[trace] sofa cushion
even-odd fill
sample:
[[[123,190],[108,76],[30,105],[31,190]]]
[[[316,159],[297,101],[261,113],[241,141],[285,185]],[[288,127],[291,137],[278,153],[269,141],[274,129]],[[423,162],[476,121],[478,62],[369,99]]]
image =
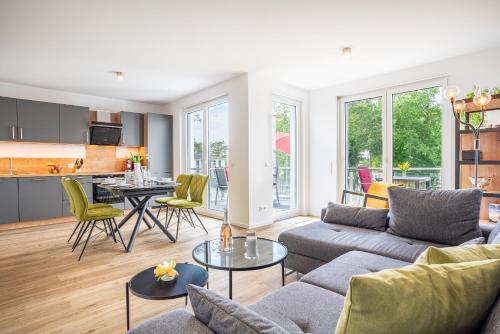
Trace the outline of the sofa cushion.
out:
[[[500,236],[500,223],[496,223],[494,228],[491,231],[488,237],[488,244],[494,243],[494,241],[499,234]],[[500,240],[499,240],[495,242],[498,243],[500,243]]]
[[[337,204],[329,202],[327,206],[326,214],[323,220],[328,223],[334,223],[376,230],[381,231],[385,231],[386,228],[388,209],[380,208],[369,208],[359,207]]]
[[[385,257],[360,251],[351,251],[316,269],[302,277],[300,281],[305,283],[312,284],[319,287],[324,288],[344,296],[347,294],[350,279],[354,275],[367,274],[387,269],[401,268],[411,263]]]
[[[352,333],[365,334],[390,333],[394,334],[421,333],[433,334],[452,333],[477,333],[495,301],[500,290],[500,260],[488,260],[461,263],[430,265],[417,264],[398,269],[386,270],[376,273],[351,277],[350,285],[343,309],[335,333],[340,334]]]
[[[294,322],[303,332],[314,334],[333,333],[341,311],[342,310],[344,297],[335,293],[312,285],[300,282],[294,282],[268,295],[255,304],[249,307],[254,311],[267,317],[269,310],[273,310],[273,314],[277,313],[282,317],[287,318]],[[273,321],[279,322],[279,319],[273,319]]]
[[[500,296],[499,296],[490,311],[486,319],[483,324],[480,334],[496,334],[500,333]]]
[[[490,244],[486,245],[470,245],[440,248],[430,247],[418,257],[418,258],[414,263],[429,264],[458,263],[463,262],[478,261],[492,259],[500,259],[500,245],[495,245]]]
[[[479,215],[482,193],[479,189],[440,190],[436,191],[428,190],[423,191],[398,187],[390,187],[389,192],[390,216],[388,232],[396,235],[450,245],[458,245],[466,241],[483,236],[479,227]]]
[[[188,285],[187,288],[192,307],[196,317],[213,331],[219,334],[241,333],[246,334],[255,334],[259,333],[264,334],[268,333],[287,334],[287,331],[275,323],[243,306],[216,293],[206,289],[192,285]]]
[[[350,251],[357,250],[376,254],[408,262],[412,262],[430,245],[439,247],[443,245],[428,242],[399,237],[383,232],[343,225],[320,222],[315,222],[310,224],[288,230],[281,233],[278,239],[288,247],[289,252],[317,259],[325,262],[329,262],[337,257]]]
[[[211,334],[215,333],[211,330],[195,317],[183,309],[180,309],[165,313],[145,321],[136,327],[128,331],[127,334],[175,334],[179,333],[190,334]]]

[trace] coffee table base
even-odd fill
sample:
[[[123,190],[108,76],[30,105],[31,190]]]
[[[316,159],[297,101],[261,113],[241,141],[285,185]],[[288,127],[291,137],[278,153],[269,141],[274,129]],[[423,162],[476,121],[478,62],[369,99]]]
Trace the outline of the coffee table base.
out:
[[[233,300],[232,299],[233,295],[233,271],[242,271],[240,270],[234,270],[230,269],[228,270],[229,274],[229,299]],[[284,260],[280,262],[281,267],[282,285],[283,286],[285,286],[285,267]],[[209,267],[206,266],[205,268],[208,273],[209,271]],[[207,290],[209,287],[209,283],[207,280]],[[257,269],[251,269],[254,270],[259,270]],[[244,270],[247,271],[249,270]]]

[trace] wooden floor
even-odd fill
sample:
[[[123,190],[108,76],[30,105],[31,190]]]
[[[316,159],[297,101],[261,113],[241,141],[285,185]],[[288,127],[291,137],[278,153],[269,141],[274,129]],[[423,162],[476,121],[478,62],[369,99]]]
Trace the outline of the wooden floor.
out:
[[[170,243],[157,227],[149,231],[143,227],[131,253],[125,253],[121,247],[103,234],[88,248],[82,260],[77,262],[78,252],[72,253],[67,240],[76,223],[66,223],[0,231],[0,332],[5,334],[12,333],[123,333],[126,329],[125,304],[125,284],[135,273],[164,260],[172,259],[178,262],[193,262],[191,255],[192,248],[202,241],[218,237],[220,221],[202,216],[209,232],[208,236],[200,227],[194,230],[187,226],[181,228],[178,243]],[[258,271],[238,272],[234,273],[233,293],[234,299],[244,304],[253,303],[268,293],[277,290],[281,284],[280,265]],[[165,311],[184,307],[184,300],[156,301],[144,300],[131,295],[131,326],[135,325],[144,320]],[[280,232],[314,220],[314,218],[301,217],[274,223],[270,226],[256,230],[259,236],[276,239]],[[228,272],[210,270],[210,288],[227,296],[228,290]],[[123,227],[124,237],[128,240],[132,227],[130,223]],[[233,228],[233,235],[244,235],[244,229]],[[295,280],[295,275],[287,277],[288,282]]]

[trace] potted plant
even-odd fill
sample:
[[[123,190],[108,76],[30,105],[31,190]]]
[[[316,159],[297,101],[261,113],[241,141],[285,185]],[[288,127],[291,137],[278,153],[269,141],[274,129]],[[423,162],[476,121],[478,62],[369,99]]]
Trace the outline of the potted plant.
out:
[[[138,184],[142,183],[141,164],[141,161],[144,159],[139,155],[134,155],[131,151],[130,153],[131,161],[133,162],[134,170],[134,181],[137,185]]]

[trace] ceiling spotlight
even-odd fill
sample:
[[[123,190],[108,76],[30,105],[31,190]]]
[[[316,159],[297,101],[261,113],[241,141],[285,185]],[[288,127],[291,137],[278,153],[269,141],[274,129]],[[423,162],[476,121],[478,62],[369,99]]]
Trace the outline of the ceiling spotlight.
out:
[[[351,47],[344,47],[341,52],[341,53],[344,58],[350,58],[351,56]]]
[[[123,80],[124,78],[124,73],[120,71],[116,71],[115,73],[117,81],[118,80]]]

